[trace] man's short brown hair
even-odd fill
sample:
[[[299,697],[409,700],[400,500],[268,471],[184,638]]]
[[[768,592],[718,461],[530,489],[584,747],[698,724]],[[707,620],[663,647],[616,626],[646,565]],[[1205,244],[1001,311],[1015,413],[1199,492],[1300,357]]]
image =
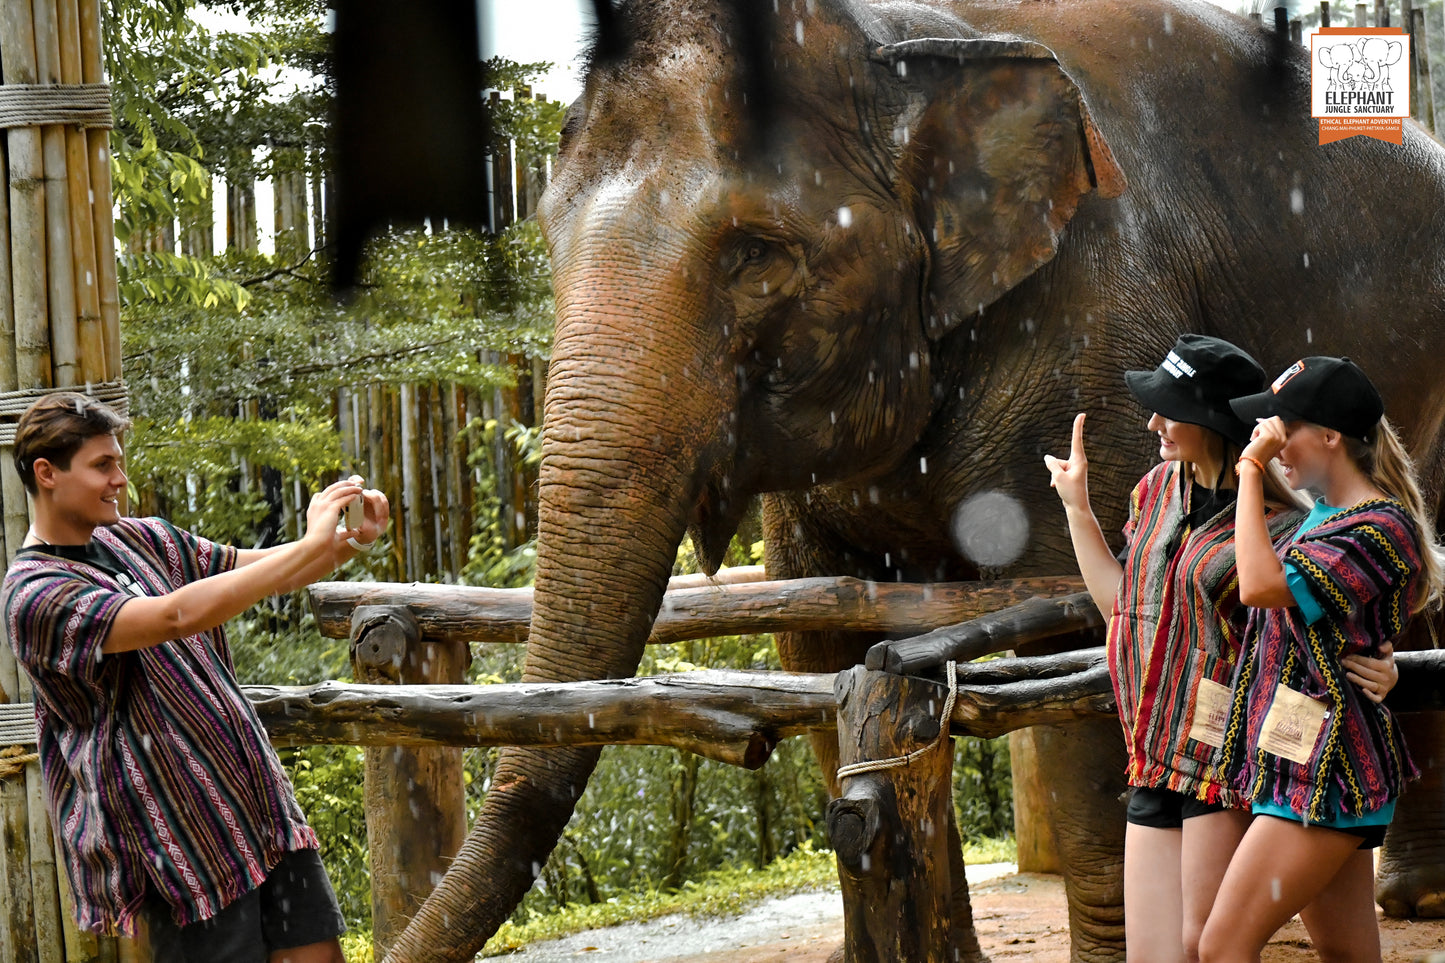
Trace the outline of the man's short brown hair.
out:
[[[37,493],[33,464],[42,457],[63,470],[68,470],[75,454],[90,438],[108,434],[117,436],[130,428],[131,422],[106,404],[78,392],[64,391],[45,395],[30,406],[19,419],[13,454],[15,466],[27,490],[33,495]]]

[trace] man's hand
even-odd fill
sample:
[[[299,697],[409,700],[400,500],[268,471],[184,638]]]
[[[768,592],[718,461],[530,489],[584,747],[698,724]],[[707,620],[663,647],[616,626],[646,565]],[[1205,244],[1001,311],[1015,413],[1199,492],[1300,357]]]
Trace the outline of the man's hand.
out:
[[[313,550],[334,554],[345,547],[347,538],[356,537],[359,531],[338,526],[338,521],[345,509],[348,502],[363,492],[362,486],[350,478],[331,484],[320,492],[313,495],[307,510],[307,529],[301,541]]]

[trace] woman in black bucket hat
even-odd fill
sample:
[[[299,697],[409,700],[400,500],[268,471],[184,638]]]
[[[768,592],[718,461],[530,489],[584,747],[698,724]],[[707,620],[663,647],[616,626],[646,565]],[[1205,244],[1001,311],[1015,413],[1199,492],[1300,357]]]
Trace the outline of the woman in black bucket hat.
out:
[[[1232,469],[1253,428],[1232,411],[1230,400],[1264,388],[1265,372],[1248,354],[1225,340],[1185,333],[1154,371],[1128,371],[1124,377],[1131,394],[1151,413],[1146,426],[1158,436],[1160,462],[1132,491],[1124,552],[1114,556],[1089,505],[1083,439],[1084,413],[1076,417],[1069,460],[1044,457],[1064,506],[1081,572],[1099,610],[1109,612],[1108,661],[1125,739],[1130,787],[1125,846],[1125,919],[1127,952],[1130,960],[1196,960],[1199,937],[1231,855],[1249,825],[1250,813],[1217,764],[1231,683],[1247,612],[1239,601],[1233,544],[1235,489]],[[1276,470],[1264,479],[1269,529],[1279,535],[1301,519],[1303,508]],[[1392,662],[1370,659],[1355,666],[1359,681],[1387,691],[1394,679]],[[1347,937],[1316,920],[1310,931],[1317,947],[1333,945]]]

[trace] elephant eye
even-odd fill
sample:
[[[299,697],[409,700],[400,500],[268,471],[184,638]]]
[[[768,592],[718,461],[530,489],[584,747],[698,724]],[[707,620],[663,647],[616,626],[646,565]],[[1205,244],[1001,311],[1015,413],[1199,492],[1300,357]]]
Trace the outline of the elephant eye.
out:
[[[756,239],[750,239],[742,244],[739,253],[739,267],[749,267],[759,265],[767,259],[769,252],[769,246],[763,241]]]

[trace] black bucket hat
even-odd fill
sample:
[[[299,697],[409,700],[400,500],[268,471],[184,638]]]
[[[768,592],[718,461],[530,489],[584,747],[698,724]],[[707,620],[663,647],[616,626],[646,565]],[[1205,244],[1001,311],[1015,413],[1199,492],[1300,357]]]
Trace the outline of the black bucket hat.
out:
[[[1336,430],[1349,437],[1371,444],[1384,411],[1383,401],[1376,388],[1362,370],[1347,358],[1313,356],[1301,359],[1282,372],[1266,390],[1235,399],[1231,405],[1238,415],[1252,423],[1257,419],[1279,416],[1287,421],[1305,421]]]
[[[1241,446],[1248,444],[1254,422],[1242,420],[1230,406],[1231,399],[1259,391],[1265,384],[1265,371],[1251,356],[1227,341],[1203,335],[1183,334],[1155,371],[1126,371],[1125,381],[1132,394],[1145,407],[1170,420],[1198,425],[1212,430]]]

